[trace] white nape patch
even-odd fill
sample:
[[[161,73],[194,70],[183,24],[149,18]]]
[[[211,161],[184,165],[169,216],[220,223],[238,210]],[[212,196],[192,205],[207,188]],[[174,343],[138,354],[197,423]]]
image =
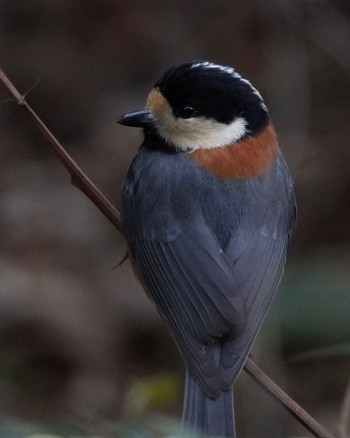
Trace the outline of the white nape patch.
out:
[[[204,62],[200,62],[192,64],[191,68],[196,68],[200,67],[206,69],[216,69],[226,73],[235,78],[246,84],[250,87],[252,92],[261,100],[260,106],[264,111],[268,112],[268,110],[260,93],[251,83],[250,81],[244,78],[237,72],[236,72],[234,68],[221,65],[206,61]]]
[[[187,119],[175,118],[169,104],[167,107],[158,117],[153,114],[153,119],[159,134],[165,141],[172,144],[183,151],[192,151],[200,149],[208,149],[224,147],[234,143],[241,139],[248,131],[247,127],[248,123],[243,117],[236,117],[229,125],[217,122],[213,119],[202,117],[191,118]]]

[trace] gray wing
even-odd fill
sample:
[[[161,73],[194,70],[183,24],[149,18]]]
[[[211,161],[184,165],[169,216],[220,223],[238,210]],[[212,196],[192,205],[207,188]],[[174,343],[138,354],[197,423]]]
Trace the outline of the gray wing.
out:
[[[217,394],[221,387],[218,365],[217,348],[217,341],[228,333],[240,332],[246,319],[246,313],[244,301],[240,295],[240,289],[238,280],[227,257],[222,251],[212,252],[191,236],[182,233],[170,242],[163,242],[156,240],[140,240],[135,242],[134,255],[146,283],[149,294],[155,303],[161,315],[171,331],[189,367],[199,380],[205,392],[212,396]]]
[[[211,396],[215,395],[221,388],[230,386],[243,365],[281,278],[286,253],[287,239],[272,240],[263,236],[253,235],[248,236],[241,235],[245,248],[232,265],[225,252],[212,253],[199,241],[185,234],[180,234],[173,241],[165,243],[157,240],[138,240],[135,245],[135,257],[147,285],[150,294],[163,318],[170,329],[192,373],[196,375],[204,390]]]
[[[214,398],[221,389],[230,387],[242,367],[281,279],[293,216],[294,202],[291,187],[284,184],[271,199],[271,184],[275,184],[275,176],[270,180],[257,180],[249,187],[250,201],[245,220],[233,231],[224,248],[219,245],[217,237],[205,219],[198,213],[190,226],[178,225],[176,234],[168,239],[155,238],[154,233],[148,239],[145,232],[132,240],[132,252],[147,287],[147,291],[155,303],[162,317],[170,329],[191,372],[199,381],[203,391]],[[278,165],[273,172],[280,172]]]

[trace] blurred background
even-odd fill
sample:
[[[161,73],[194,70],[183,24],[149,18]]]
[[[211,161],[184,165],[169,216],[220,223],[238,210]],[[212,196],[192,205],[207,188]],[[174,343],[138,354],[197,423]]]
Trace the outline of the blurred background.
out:
[[[307,410],[333,432],[337,430],[342,403],[350,375],[350,49],[350,3],[346,0],[159,1],[38,0],[24,1],[0,0],[0,65],[44,120],[90,177],[116,206],[125,173],[141,142],[142,132],[115,124],[117,115],[143,107],[148,93],[159,76],[171,65],[194,59],[207,59],[234,67],[261,91],[269,108],[295,183],[299,210],[297,231],[292,245],[283,284],[253,350],[254,357],[264,370]],[[40,434],[70,437],[162,437],[174,434],[181,414],[183,366],[169,333],[131,273],[129,262],[115,268],[127,250],[123,238],[82,193],[70,184],[70,178],[25,115],[0,86],[0,437],[26,437]],[[258,387],[244,372],[236,384],[237,421],[240,438],[309,436],[307,432]]]

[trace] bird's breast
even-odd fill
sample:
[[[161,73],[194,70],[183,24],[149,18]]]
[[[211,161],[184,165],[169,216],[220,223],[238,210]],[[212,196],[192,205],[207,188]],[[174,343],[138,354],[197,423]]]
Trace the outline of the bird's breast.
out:
[[[265,175],[273,166],[279,153],[279,149],[276,132],[270,123],[262,132],[255,136],[249,136],[238,142],[226,147],[207,149],[199,149],[186,155],[191,159],[201,168],[205,169],[221,179],[235,179],[248,180],[252,178]]]

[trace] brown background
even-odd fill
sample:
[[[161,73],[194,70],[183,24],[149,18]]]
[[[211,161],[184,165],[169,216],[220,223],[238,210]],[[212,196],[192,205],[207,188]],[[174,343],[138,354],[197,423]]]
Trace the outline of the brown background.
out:
[[[270,1],[161,1],[35,0],[23,2],[1,0],[0,5],[0,65],[23,93],[28,91],[28,101],[112,202],[118,205],[120,189],[126,170],[140,143],[141,132],[115,125],[116,115],[143,107],[151,86],[168,66],[192,59],[204,58],[234,67],[260,90],[268,105],[295,182],[299,211],[298,226],[281,290],[256,344],[255,357],[268,373],[328,428],[335,430],[349,374],[350,337],[350,164],[350,10],[348,0]],[[160,420],[169,428],[180,417],[183,367],[169,334],[131,274],[129,263],[113,270],[125,253],[125,243],[119,234],[84,196],[70,184],[69,177],[15,103],[0,88],[0,436],[19,437],[40,431],[63,436],[131,436],[131,429],[139,430],[142,436],[165,436]],[[237,385],[237,417],[240,436],[278,438],[308,434],[243,374]]]

